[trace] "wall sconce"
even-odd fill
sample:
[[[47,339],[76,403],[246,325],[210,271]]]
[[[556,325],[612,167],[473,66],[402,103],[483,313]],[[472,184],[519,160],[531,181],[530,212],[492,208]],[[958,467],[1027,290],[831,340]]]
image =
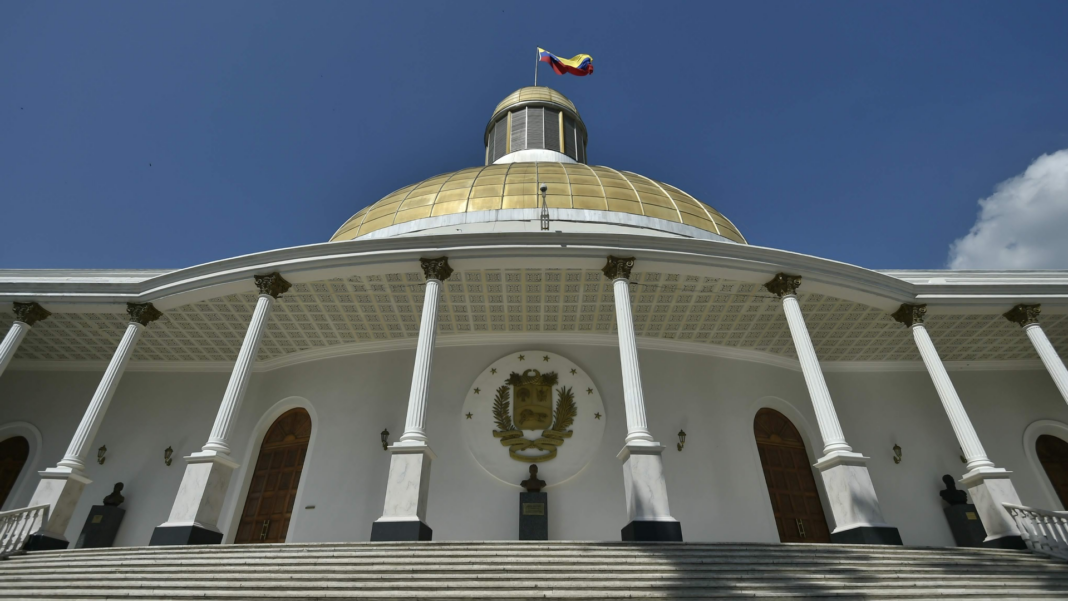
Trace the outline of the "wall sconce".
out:
[[[165,463],[168,467],[172,465],[172,459],[173,449],[169,446],[164,452],[164,459]]]
[[[389,433],[388,429],[384,429],[380,434],[383,451],[388,449],[388,441]]]
[[[902,460],[902,449],[899,445],[895,444],[893,448],[894,455],[893,460],[895,464],[899,464]]]
[[[98,448],[97,457],[98,464],[104,464],[106,459],[105,457],[107,450],[106,444]]]
[[[686,432],[680,429],[678,435],[679,441],[677,445],[677,448],[680,453],[683,449],[685,444],[686,436]]]

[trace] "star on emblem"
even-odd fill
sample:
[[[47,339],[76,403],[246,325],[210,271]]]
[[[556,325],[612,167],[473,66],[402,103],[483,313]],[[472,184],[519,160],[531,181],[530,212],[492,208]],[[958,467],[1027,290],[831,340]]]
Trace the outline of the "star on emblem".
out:
[[[549,355],[545,355],[543,358],[543,361],[548,362],[550,359]]]
[[[592,394],[593,393],[593,389],[591,388],[587,388],[587,392],[588,394]]]
[[[465,414],[466,419],[470,420],[471,418],[472,420],[473,414],[470,412],[469,412]],[[598,418],[599,420],[599,417]]]
[[[519,361],[523,361],[525,360],[525,356],[521,354],[518,357]]]
[[[491,368],[491,374],[495,374],[497,373],[497,369],[495,368]]]
[[[480,392],[480,388],[477,387],[473,389],[475,394],[479,394]]]
[[[576,369],[571,369],[570,372],[572,375],[576,375],[577,371]]]
[[[602,416],[601,413],[598,412],[594,414],[595,419],[596,419],[600,420]],[[470,415],[469,413],[468,415]],[[470,417],[469,418],[470,420]]]

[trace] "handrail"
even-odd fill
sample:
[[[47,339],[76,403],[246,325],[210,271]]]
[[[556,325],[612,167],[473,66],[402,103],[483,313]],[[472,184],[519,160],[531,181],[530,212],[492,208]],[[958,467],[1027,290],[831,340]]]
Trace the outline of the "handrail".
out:
[[[0,512],[0,559],[13,555],[22,553],[25,545],[30,536],[41,528],[47,522],[50,505],[39,505],[35,506]]]
[[[1002,504],[1015,521],[1023,539],[1028,548],[1033,552],[1061,559],[1068,560],[1068,512],[1057,512],[1021,506],[1008,503]]]

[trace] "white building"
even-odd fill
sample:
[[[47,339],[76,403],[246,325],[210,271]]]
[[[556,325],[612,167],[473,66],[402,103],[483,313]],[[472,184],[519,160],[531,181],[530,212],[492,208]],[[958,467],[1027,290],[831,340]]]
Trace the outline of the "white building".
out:
[[[0,270],[0,332],[0,495],[4,509],[49,506],[30,548],[63,548],[77,538],[91,507],[123,481],[126,513],[115,545],[380,540],[516,540],[519,484],[535,461],[548,485],[550,539],[733,541],[826,541],[951,546],[954,542],[939,495],[945,473],[967,488],[992,546],[1019,548],[1020,534],[1003,503],[1062,510],[1068,499],[1068,375],[1056,349],[1068,349],[1068,272],[877,271],[773,248],[754,247],[716,210],[675,187],[637,174],[586,165],[586,127],[571,101],[551,89],[519,89],[497,107],[486,130],[486,165],[420,180],[359,211],[326,243],[246,255],[178,270]]]

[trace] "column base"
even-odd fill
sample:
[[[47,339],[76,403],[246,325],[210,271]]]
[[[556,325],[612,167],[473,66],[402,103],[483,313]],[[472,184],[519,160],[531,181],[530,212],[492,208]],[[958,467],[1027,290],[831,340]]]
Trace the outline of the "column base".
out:
[[[989,539],[982,542],[982,547],[986,548],[1001,549],[1022,550],[1027,548],[1025,543],[1021,536],[1016,536],[1010,535],[991,540]]]
[[[983,543],[983,547],[990,546],[997,548],[1023,548],[1014,546],[999,546],[1017,544],[1010,540],[1003,541],[999,539],[1016,539],[1022,542],[1021,535],[1014,520],[1004,507],[1004,503],[1020,505],[1019,497],[1010,478],[1011,472],[998,468],[979,468],[969,472],[963,476],[960,482],[968,491],[970,498],[975,506],[987,535]]]
[[[212,545],[221,544],[223,537],[221,532],[194,525],[184,526],[171,526],[161,525],[154,529],[148,546]]]
[[[26,551],[66,550],[70,544],[68,540],[56,538],[40,533],[31,534],[22,550]]]
[[[840,531],[831,532],[831,542],[835,544],[894,545],[899,546],[903,545],[898,529],[890,526],[863,526]]]
[[[370,542],[428,541],[432,541],[432,529],[421,521],[415,520],[411,521],[377,521],[373,523]]]
[[[41,525],[34,536],[38,536],[62,542],[63,547],[40,547],[34,550],[67,548],[68,542],[65,535],[70,520],[77,507],[84,488],[92,482],[79,470],[63,467],[54,467],[38,473],[41,478],[28,506],[48,505],[49,509],[47,522]],[[49,544],[44,541],[39,544]]]
[[[682,542],[683,540],[680,521],[641,521],[635,520],[626,525],[621,531],[622,542]]]

